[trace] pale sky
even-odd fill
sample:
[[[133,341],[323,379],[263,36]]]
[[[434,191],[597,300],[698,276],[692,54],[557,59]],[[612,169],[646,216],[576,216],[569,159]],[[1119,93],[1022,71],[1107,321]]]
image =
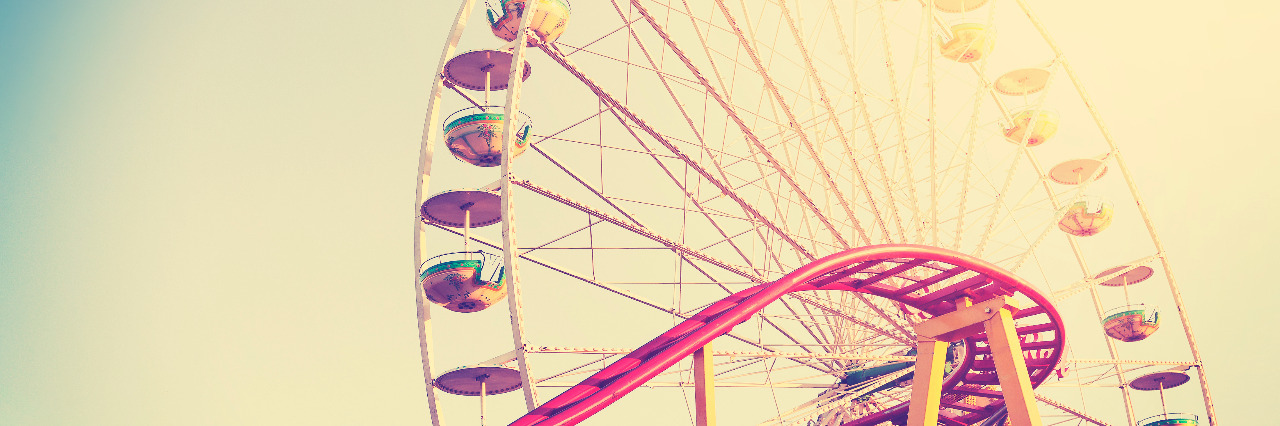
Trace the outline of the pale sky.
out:
[[[457,4],[451,1],[74,1],[28,2],[0,0],[0,362],[0,425],[314,424],[428,424],[414,317],[411,219],[418,148],[429,83]],[[1172,260],[1199,341],[1222,425],[1264,422],[1273,398],[1265,387],[1280,380],[1272,365],[1276,292],[1264,272],[1278,227],[1269,210],[1280,205],[1269,184],[1279,152],[1268,130],[1279,93],[1270,31],[1280,10],[1273,2],[1083,2],[1032,2],[1080,75],[1119,142]]]

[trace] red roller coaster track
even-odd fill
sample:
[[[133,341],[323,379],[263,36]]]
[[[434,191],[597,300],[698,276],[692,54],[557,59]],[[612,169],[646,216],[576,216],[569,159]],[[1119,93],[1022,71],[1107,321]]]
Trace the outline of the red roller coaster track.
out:
[[[936,316],[955,311],[957,300],[966,297],[977,303],[1004,294],[1023,300],[1023,307],[1014,315],[1032,385],[1037,386],[1049,376],[1062,357],[1065,342],[1061,317],[1047,299],[1020,278],[992,264],[967,255],[938,248],[916,245],[878,245],[859,248],[827,256],[797,270],[774,282],[749,288],[722,299],[515,421],[511,426],[531,426],[574,425],[590,417],[721,335],[725,334],[785,294],[802,291],[827,290],[849,291],[884,297],[918,309],[926,316]],[[970,425],[992,414],[1003,405],[994,365],[984,333],[965,340],[965,356],[943,384],[941,423],[949,425]],[[903,403],[850,421],[842,426],[867,426],[906,416],[907,404]],[[966,396],[980,396],[981,406],[962,402]]]

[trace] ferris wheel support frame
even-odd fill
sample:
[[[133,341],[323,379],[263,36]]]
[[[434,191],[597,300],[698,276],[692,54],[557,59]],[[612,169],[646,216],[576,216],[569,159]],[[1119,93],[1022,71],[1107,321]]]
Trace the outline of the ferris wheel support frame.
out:
[[[772,96],[776,105],[785,115],[787,125],[797,136],[809,157],[813,161],[823,178],[823,184],[850,218],[857,220],[852,208],[832,176],[830,169],[823,160],[804,130],[800,126],[799,120],[780,93],[776,84],[765,69],[754,46],[750,43],[733,18],[723,0],[714,0],[729,25],[737,35],[739,45],[752,61],[756,71],[765,83],[764,87]],[[802,198],[818,219],[831,233],[836,242],[845,249],[852,247],[832,225],[830,219],[817,207],[815,202],[800,190],[798,184],[788,181]],[[766,147],[757,140],[753,140],[761,154],[766,156],[781,173],[783,164],[774,160]],[[647,18],[650,24],[661,33],[665,42],[675,50],[675,43],[657,24],[652,18]],[[689,60],[683,59],[686,65],[707,88],[711,87]],[[859,236],[867,243],[871,241],[860,226],[855,226]],[[722,100],[720,102],[728,112],[736,115]],[[630,0],[638,6],[639,0]],[[798,43],[804,52],[803,43]],[[680,56],[685,58],[681,51]]]
[[[862,189],[867,198],[867,204],[871,208],[884,235],[889,239],[889,231],[881,215],[864,176],[853,152],[853,145],[837,117],[837,112],[824,85],[819,77],[811,55],[804,42],[804,37],[784,1],[778,4],[787,23],[794,42],[799,49],[813,87],[817,89],[819,99],[830,121]],[[787,106],[772,79],[765,76],[769,88],[794,127],[796,119]],[[903,238],[905,232],[902,226],[902,219],[891,195],[888,203],[899,234],[899,238]],[[870,138],[878,165],[883,176],[885,171],[874,136]],[[753,49],[749,48],[745,50],[753,60],[758,72],[764,72],[763,67]],[[868,113],[860,90],[855,90],[857,98],[856,103],[864,114]],[[848,212],[864,241],[870,244],[870,240],[857,224],[856,216],[852,211]],[[834,192],[842,206],[847,206],[847,201],[839,191]],[[718,2],[721,6],[721,10],[728,19],[728,13],[722,2]],[[874,127],[867,125],[865,130],[874,133]],[[855,80],[855,86],[860,85],[856,81],[856,74],[851,74]],[[750,25],[749,15],[743,19]],[[740,41],[743,35],[739,30]],[[802,137],[803,141],[807,142],[807,138]],[[797,132],[803,133],[799,128]]]
[[[780,228],[777,224],[770,220],[744,199],[736,194],[731,187],[715,177],[702,165],[682,152],[673,144],[636,115],[629,109],[582,72],[567,56],[552,47],[541,46],[543,51],[552,59],[581,81],[607,105],[609,109],[619,113],[636,124],[639,128],[670,151],[674,156],[682,161],[728,197],[739,205],[753,218],[776,234],[806,258],[816,258]]]
[[[632,5],[650,25],[665,43],[698,80],[710,96],[719,103],[731,119],[736,122],[744,135],[766,158],[770,164],[774,165],[779,174],[784,177],[811,210],[815,212],[820,221],[830,229],[830,222],[822,212],[816,208],[816,203],[801,191],[796,183],[789,178],[790,174],[782,168],[782,163],[776,160],[748,127],[735,112],[732,106],[727,103],[691,61],[662,27],[637,0],[629,0]],[[794,130],[800,134],[803,142],[810,150],[814,160],[820,164],[821,160],[816,157],[816,153],[801,130],[794,127],[799,124],[794,115],[785,105],[775,85],[764,70],[763,65],[751,44],[747,42],[747,37],[732,17],[722,0],[716,0],[717,5],[731,27],[738,36],[739,43],[752,59],[758,72],[765,78],[766,84],[784,110]],[[900,324],[894,320],[878,306],[872,303],[860,294],[854,295],[862,302],[899,331],[905,335],[911,334]],[[590,86],[597,95],[603,98],[609,95],[588,79],[575,67],[569,70]],[[784,238],[794,246],[799,253],[803,255],[811,261],[815,259],[813,255],[797,245],[790,238]],[[855,161],[853,166],[858,175],[869,200],[875,199],[870,193]],[[854,217],[854,225],[862,239],[869,242],[868,238],[856,221],[856,217],[850,211],[850,217]],[[888,229],[877,211],[877,220],[886,236],[888,236]],[[851,246],[832,229],[838,242],[842,244],[847,250]],[[565,61],[560,63],[568,69],[573,64],[564,57]],[[849,146],[846,142],[845,146],[846,152],[852,160],[853,156]],[[642,123],[623,107],[618,106],[636,121]],[[825,168],[820,166],[827,179],[831,179]],[[773,231],[781,236],[786,236],[774,227]],[[744,202],[738,202],[746,210],[749,206]],[[841,203],[844,206],[844,196],[839,194]],[[650,131],[651,135],[658,139],[656,132]],[[732,194],[725,192],[729,196],[737,200]],[[869,201],[874,209],[875,201]],[[673,147],[669,147],[675,152],[679,153]],[[747,211],[755,214],[754,209]],[[839,190],[834,193],[840,194]],[[682,157],[689,161],[686,157]]]
[[[799,189],[799,185],[787,170],[781,167],[776,158],[771,155],[750,126],[746,125],[730,104],[702,75],[688,60],[683,51],[674,45],[663,29],[653,18],[646,8],[633,0],[629,4],[649,23],[668,46],[692,72],[693,76],[698,79],[705,93],[715,99],[726,114],[736,125],[746,139],[750,142],[749,146],[753,148],[753,154],[758,152],[765,157],[765,161],[773,166],[773,171],[785,180],[810,208],[813,213],[822,216],[821,212],[813,201]],[[676,98],[669,81],[662,74],[658,74],[659,80],[675,102],[675,106],[680,112],[698,141],[703,142],[702,135],[682,104]],[[661,67],[654,60],[642,41],[634,32],[630,32],[631,37],[653,69]],[[726,238],[726,242],[742,255],[748,266],[754,267],[751,261],[709,215],[708,219]],[[725,182],[729,181],[720,164],[704,144],[703,149],[711,156],[707,159],[717,169]],[[623,13],[616,0],[610,0],[622,21],[631,21]],[[814,258],[802,248],[795,245],[797,256],[802,255],[809,259]],[[690,199],[700,212],[705,213],[700,203],[695,199]],[[769,192],[775,204],[779,204],[777,194],[771,190]],[[767,244],[767,238],[757,230],[756,235]],[[862,236],[862,230],[854,217],[855,227]],[[820,221],[829,224],[829,219],[819,216]],[[712,67],[719,80],[719,74],[712,62]],[[780,267],[776,254],[771,256]],[[698,33],[701,41],[701,33],[695,26],[694,31]],[[723,81],[718,82],[724,87]],[[763,168],[757,162],[757,166]]]
[[[1060,63],[1072,81],[1095,121],[1101,128],[1111,148],[1111,152],[1118,155],[1118,149],[1102,121],[1100,116],[1060,50],[1037,19],[1023,1],[1019,0],[1019,5],[1055,53],[1054,63]],[[1136,426],[1136,419],[1133,410],[1132,400],[1128,387],[1123,385],[1127,382],[1124,372],[1117,368],[1116,372],[1125,409],[1127,423],[1131,426]],[[992,88],[992,84],[981,70],[971,64],[976,74],[1006,120],[1011,120],[1011,114],[1004,102]],[[1087,277],[1092,276],[1090,269],[1075,236],[1065,235],[1070,247],[1083,274]],[[1143,205],[1125,165],[1121,162],[1121,166],[1132,193],[1143,212],[1143,218],[1159,248],[1159,243]],[[1029,147],[1024,144],[1020,147],[1019,155],[1025,155],[1038,176],[1045,176],[1045,171]],[[1104,308],[1095,286],[1088,286],[1097,317],[1101,321],[1104,315]],[[1054,210],[1060,208],[1060,202],[1045,178],[1040,181]],[[1105,343],[1112,360],[1118,362],[1120,358],[1114,341],[1106,339]],[[932,19],[941,31],[946,31],[946,23],[935,15]],[[1100,169],[1084,183],[1093,182],[1100,173]],[[928,7],[932,0],[920,0],[921,4]],[[1045,87],[1051,86],[1054,79],[1052,73]],[[1040,240],[1053,228],[1049,227]],[[1201,364],[1197,354],[1195,362]],[[1008,177],[1012,179],[1012,168]],[[1163,258],[1161,248],[1158,255]],[[1179,309],[1182,301],[1178,298]],[[1184,324],[1188,324],[1184,315]],[[1166,261],[1165,266],[1168,272],[1168,265]],[[1036,119],[1032,118],[1033,126]],[[1007,180],[1006,186],[1011,182]],[[1207,386],[1203,390],[1207,392]]]
[[[1140,197],[1132,176],[1124,160],[1120,155],[1116,144],[1088,95],[1081,84],[1074,71],[1066,61],[1064,56],[1035,15],[1030,11],[1024,0],[1016,0],[1019,6],[1052,49],[1055,54],[1055,63],[1060,62],[1065,72],[1074,84],[1075,88],[1101,131],[1111,150],[1111,154],[1115,155],[1119,166],[1138,207],[1141,216],[1151,236],[1157,253],[1149,258],[1159,257],[1169,281],[1169,287],[1177,305],[1179,316],[1184,328],[1193,357],[1193,364],[1182,363],[1179,365],[1188,365],[1197,367],[1197,372],[1199,376],[1202,390],[1205,400],[1206,411],[1210,426],[1217,423],[1202,361],[1189,321],[1188,315],[1183,308],[1183,302],[1162,244],[1156,233],[1148,212]],[[526,403],[530,405],[530,401],[536,401],[536,393],[530,381],[528,366],[524,359],[525,352],[536,353],[540,351],[530,346],[523,339],[524,327],[522,309],[520,302],[517,273],[516,272],[516,259],[512,258],[514,253],[516,257],[526,257],[517,252],[515,242],[514,219],[514,207],[510,198],[512,185],[520,186],[521,181],[513,181],[511,170],[510,155],[515,132],[512,124],[515,120],[504,120],[504,136],[503,144],[502,171],[503,175],[498,183],[502,188],[502,208],[504,212],[503,223],[503,242],[504,260],[511,275],[509,287],[513,292],[508,300],[511,311],[511,317],[513,337],[516,348],[511,354],[520,360],[520,370],[526,393]],[[430,176],[431,163],[434,150],[432,141],[439,136],[440,128],[434,125],[439,117],[439,111],[440,95],[443,90],[444,81],[441,77],[444,65],[454,52],[468,17],[474,6],[474,0],[464,0],[455,23],[448,43],[435,76],[437,79],[434,86],[428,107],[426,129],[424,128],[422,157],[420,167],[417,205],[421,205],[424,199],[424,195]],[[437,411],[437,395],[431,381],[433,377],[432,372],[434,367],[431,349],[431,334],[430,330],[431,316],[429,304],[424,303],[422,290],[416,281],[417,297],[420,339],[423,353],[423,359],[424,375],[427,380],[428,396],[433,424],[439,425],[443,424]],[[718,182],[709,175],[715,170],[704,170],[697,161],[683,154],[664,138],[657,135],[641,120],[630,113],[625,105],[619,104],[610,104],[609,108],[620,120],[624,119],[618,112],[639,124],[640,129],[644,130],[674,153],[676,157],[684,161],[706,177],[716,186],[720,186],[727,182]],[[505,117],[511,117],[518,113],[520,79],[515,77],[521,73],[517,73],[516,65],[523,63],[526,43],[518,36],[516,41],[507,47],[514,47],[517,52],[510,74],[514,81],[508,93],[507,104],[504,109]],[[586,84],[608,104],[607,94],[599,87],[588,81],[585,75],[581,74],[567,57],[554,45],[541,45],[540,47],[554,60],[558,62]],[[415,217],[415,244],[417,248],[415,255],[415,268],[420,267],[425,254],[424,250],[425,228],[428,224],[423,223]],[[1124,377],[1124,370],[1117,369],[1118,378],[1125,401],[1125,406],[1129,424],[1134,425],[1133,409]],[[978,89],[988,91],[1007,120],[1009,117],[1009,112],[1002,101],[991,88],[990,82],[979,73],[979,77],[985,88]],[[1075,237],[1067,236],[1073,250],[1082,269],[1087,277],[1091,276]],[[1045,175],[1035,156],[1026,146],[1021,146],[1022,154],[1027,156],[1032,166],[1041,177]],[[1112,358],[1104,362],[1099,359],[1099,363],[1121,363],[1115,348],[1115,343],[1108,339],[1106,343],[1111,351]],[[1086,289],[1090,290],[1096,310],[1101,309],[1102,305],[1096,288],[1092,283],[1087,283]],[[1057,197],[1046,180],[1041,179],[1052,205],[1057,208],[1059,203]],[[655,30],[659,31],[663,38],[678,55],[683,56],[683,52],[675,48],[674,41],[667,37],[651,18],[649,24],[655,25]],[[760,214],[754,208],[743,200],[736,199],[731,192],[726,192],[726,196],[737,201],[749,213]],[[712,87],[710,82],[701,78],[701,74],[690,64],[686,62],[691,68],[704,86],[714,95],[718,95]],[[521,20],[521,34],[526,34],[530,18],[533,14],[529,9]],[[1103,424],[1096,420],[1068,410],[1064,410],[1094,424]],[[821,81],[813,70],[811,60],[806,56],[806,62],[811,71],[810,76],[815,80]],[[736,121],[740,120],[736,113],[731,108],[725,108],[731,118]],[[792,27],[793,37],[803,38],[796,36],[797,30],[788,13],[786,17]],[[800,254],[809,255],[804,249],[793,241],[790,241]],[[930,54],[929,73],[929,81],[934,79],[932,67],[932,54]],[[793,131],[802,132],[793,118],[790,122]],[[765,225],[785,225],[772,223],[759,216]],[[745,35],[742,30],[735,26],[734,29],[740,37]],[[933,0],[919,0],[927,6],[932,4]],[[930,7],[929,18],[938,19]],[[1038,245],[1048,232],[1047,232],[1031,246]],[[1095,172],[1095,175],[1085,182],[1092,182],[1100,172]],[[824,94],[817,98],[824,102],[828,101]],[[744,133],[749,132],[744,123],[737,123],[744,128]],[[716,0],[724,12],[724,3],[720,0]],[[633,5],[640,6],[638,0],[630,0]],[[753,48],[748,44],[743,46],[750,52]],[[933,113],[931,104],[930,123],[934,122],[932,118]],[[797,41],[803,51],[805,47],[802,42]],[[822,84],[816,84],[820,92],[823,88]],[[779,118],[776,109],[774,115],[775,121]],[[884,229],[885,235],[889,239],[888,229]],[[864,106],[862,110],[863,115],[868,113]],[[785,170],[778,169],[779,173],[787,174]],[[641,6],[641,13],[647,16],[646,12]],[[711,166],[720,166],[712,160]],[[766,82],[770,82],[769,76],[765,75]],[[788,112],[785,103],[783,106],[784,112]],[[851,60],[846,51],[846,61]],[[451,233],[452,229],[440,228]],[[840,41],[842,45],[846,42],[842,37]],[[934,46],[930,43],[930,51],[932,52]],[[844,136],[844,132],[838,132],[839,136]],[[841,26],[837,25],[838,30],[844,30]],[[530,2],[534,8],[537,2]],[[854,92],[861,96],[861,90]],[[820,211],[818,217],[825,217]],[[715,100],[723,102],[717,96]],[[763,150],[767,157],[768,150]],[[873,136],[872,141],[879,140]],[[829,115],[832,109],[828,106]],[[782,5],[785,13],[786,5]],[[898,226],[902,225],[899,218]],[[635,221],[630,216],[626,218]],[[785,238],[785,233],[779,233]],[[1018,263],[1020,265],[1023,259],[1020,259]],[[916,232],[923,232],[921,228]],[[868,131],[873,130],[868,126]],[[943,26],[943,32],[947,27]],[[897,114],[901,114],[900,108]],[[930,144],[936,144],[935,140]],[[880,225],[884,227],[884,221]],[[932,232],[938,232],[936,228]],[[1048,405],[1058,406],[1052,403]],[[715,64],[711,62],[714,69]],[[1052,229],[1051,225],[1047,231]],[[856,81],[856,74],[853,75]],[[930,134],[935,130],[931,129]],[[830,0],[828,4],[832,6]],[[760,141],[755,141],[758,145]],[[899,234],[903,233],[899,229]],[[935,242],[938,237],[934,237]],[[529,394],[534,394],[531,398]],[[812,97],[812,88],[810,94]],[[726,97],[730,95],[726,93]]]
[[[831,222],[790,173],[783,168],[782,163],[772,156],[756,135],[734,110],[733,108],[690,61],[686,54],[678,47],[664,29],[656,21],[646,8],[636,0],[629,0],[632,6],[658,34],[664,42],[690,71],[707,93],[725,112],[729,118],[733,121],[749,142],[757,148],[778,173],[801,199],[805,207],[812,212],[825,227],[830,230],[834,238],[845,248],[850,247]],[[838,192],[827,169],[817,157],[812,157],[818,162],[829,188]],[[811,261],[817,258],[798,245],[793,244],[798,252]],[[795,129],[801,137],[805,145],[810,148],[811,158],[813,151],[811,145],[799,129]],[[792,115],[792,127],[798,124]],[[769,87],[773,87],[771,80],[767,80]],[[846,204],[846,211],[852,212]]]
[[[746,201],[739,196],[729,187],[711,175],[702,165],[685,154],[610,94],[583,73],[568,57],[553,47],[541,46],[546,54],[586,85],[615,113],[620,113],[619,120],[624,116],[651,137],[660,143],[728,197],[738,203],[746,212],[759,221],[797,250],[797,254],[809,259],[814,259],[813,255],[791,238]],[[910,334],[902,325],[895,321],[880,307],[872,303],[860,294],[853,295],[906,336]],[[678,56],[684,58],[682,51],[670,44]],[[703,86],[714,91],[708,83]],[[670,43],[670,38],[663,37]],[[730,112],[731,117],[735,115]]]
[[[1156,232],[1149,213],[1138,191],[1132,175],[1109,130],[1074,70],[1065,59],[1065,55],[1047,31],[1043,24],[1023,0],[1014,0],[1053,51],[1082,100],[1085,104],[1114,156],[1151,238],[1160,259],[1192,354],[1204,399],[1206,414],[1210,426],[1214,426],[1218,424],[1210,391],[1207,382],[1207,375],[1188,316],[1183,307],[1183,301],[1163,245]]]
[[[514,202],[512,162],[517,134],[517,123],[516,116],[519,112],[519,103],[523,78],[522,69],[524,62],[530,28],[539,1],[526,1],[523,12],[515,38],[513,56],[509,72],[509,79],[503,119],[503,138],[501,160],[501,197],[503,252],[503,264],[506,269],[507,295],[514,349],[522,383],[522,389],[527,410],[532,410],[538,406],[535,384],[531,379],[526,351],[528,344],[525,332],[517,253]]]
[[[426,199],[425,191],[431,176],[431,168],[434,156],[434,141],[438,136],[440,129],[436,124],[440,117],[439,107],[445,84],[443,76],[445,65],[455,52],[468,19],[474,7],[475,0],[463,0],[456,16],[433,78],[433,87],[429,97],[421,144],[418,175],[413,219],[414,233],[414,279],[415,297],[421,357],[431,423],[436,426],[443,426],[439,411],[438,394],[434,385],[434,360],[430,305],[425,302],[424,290],[418,280],[421,266],[426,257],[426,224],[422,221],[417,212]]]
[[[856,108],[861,111],[860,117],[865,124],[860,127],[864,127],[870,142],[879,140],[876,135],[874,126],[870,125],[873,121],[867,106],[865,93],[853,60],[852,50],[848,43],[846,34],[843,25],[838,24],[842,20],[833,0],[827,0],[827,9],[837,23],[834,27],[840,43],[841,53],[853,84],[854,100]],[[863,173],[850,152],[851,162],[851,167],[862,186],[865,194],[868,198],[867,203],[881,228],[884,235],[889,238],[890,233],[871,192]],[[878,167],[883,170],[883,161],[877,163]],[[876,152],[880,151],[877,145],[872,147]],[[837,120],[836,129],[840,130]],[[841,131],[841,137],[846,138]]]

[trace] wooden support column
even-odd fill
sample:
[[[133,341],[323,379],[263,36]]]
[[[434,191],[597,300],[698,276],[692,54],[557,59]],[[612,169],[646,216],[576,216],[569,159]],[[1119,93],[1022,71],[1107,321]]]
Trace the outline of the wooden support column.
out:
[[[997,311],[995,316],[985,322],[985,327],[1005,403],[1013,426],[1041,426],[1041,420],[1021,347],[1011,314],[1008,309],[1003,309]]]
[[[944,377],[943,370],[949,342],[920,336],[918,340],[914,376],[912,384],[911,399],[909,410],[908,426],[932,426],[938,424],[941,396],[941,389]]]
[[[966,300],[954,311],[914,325],[918,340],[916,365],[907,426],[933,426],[938,424],[944,361],[949,342],[954,342],[986,331],[1001,388],[1013,426],[1042,426],[1029,376],[1012,316],[1019,309],[1011,298],[1000,296],[970,306]]]
[[[712,350],[712,345],[709,343],[696,351],[693,356],[695,386],[696,426],[715,426],[714,373]]]

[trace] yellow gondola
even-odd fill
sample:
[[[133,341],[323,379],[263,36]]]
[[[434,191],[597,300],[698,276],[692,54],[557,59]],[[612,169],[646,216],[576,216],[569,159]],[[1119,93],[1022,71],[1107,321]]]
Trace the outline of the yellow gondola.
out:
[[[995,37],[993,32],[987,25],[974,23],[965,23],[952,26],[953,37],[948,41],[942,43],[941,50],[942,56],[963,63],[976,62],[989,54],[994,47]]]
[[[1039,145],[1055,135],[1058,130],[1060,120],[1058,114],[1047,110],[1029,109],[1016,113],[1012,119],[1012,126],[1004,131],[1005,137],[1011,142],[1019,144],[1023,143],[1024,139],[1027,146],[1031,147]]]
[[[538,3],[530,27],[533,34],[528,37],[528,46],[553,43],[565,30],[571,13],[570,4],[565,0],[536,0]],[[527,0],[502,0],[501,5],[501,16],[497,16],[494,10],[488,10],[488,16],[493,33],[498,37],[507,41],[514,41],[519,30],[520,20],[523,14]]]
[[[1088,199],[1075,202],[1066,206],[1062,210],[1058,225],[1061,230],[1070,234],[1081,237],[1094,235],[1106,229],[1112,223],[1114,212],[1112,205],[1099,199]]]

